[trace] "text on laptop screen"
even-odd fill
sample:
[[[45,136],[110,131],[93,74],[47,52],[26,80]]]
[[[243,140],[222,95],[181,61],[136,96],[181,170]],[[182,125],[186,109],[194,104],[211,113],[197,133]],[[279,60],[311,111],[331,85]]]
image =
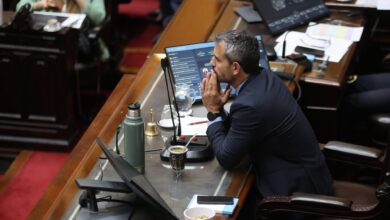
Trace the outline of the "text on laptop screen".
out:
[[[328,9],[323,1],[324,0],[253,0],[256,9],[258,10],[267,26],[272,34],[278,34],[297,26],[307,23],[312,20],[322,17],[328,14]]]
[[[195,101],[201,101],[201,95],[200,87],[203,77],[203,69],[207,68],[210,72],[212,68],[209,62],[213,55],[214,45],[215,47],[215,42],[207,42],[203,43],[198,43],[185,45],[175,46],[164,48],[167,55],[172,72],[174,81],[176,85],[182,84],[186,84],[190,86],[195,92]],[[263,44],[261,36],[256,36],[259,42],[260,58],[259,65],[264,68],[269,69],[269,66],[267,58],[264,44]],[[221,89],[226,89],[226,83],[221,83]],[[234,94],[233,90],[231,94]]]

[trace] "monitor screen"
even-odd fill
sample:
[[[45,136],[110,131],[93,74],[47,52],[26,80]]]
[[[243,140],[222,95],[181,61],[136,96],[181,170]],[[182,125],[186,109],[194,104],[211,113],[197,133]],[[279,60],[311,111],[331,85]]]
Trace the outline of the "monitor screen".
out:
[[[108,149],[106,145],[104,144],[100,138],[97,138],[97,142],[100,147],[107,158],[115,170],[128,187],[135,193],[138,198],[142,199],[145,203],[149,205],[157,211],[158,211],[160,218],[166,220],[176,220],[178,219],[171,209],[168,206],[155,189],[145,177],[145,176],[141,174],[124,159],[119,155]]]
[[[305,24],[313,20],[327,15],[329,11],[325,4],[323,0],[253,0],[255,8],[259,11],[265,23],[269,29],[272,35],[278,34],[295,27],[300,25]]]
[[[195,101],[201,101],[201,94],[200,85],[203,78],[203,68],[207,68],[210,72],[211,69],[210,61],[213,55],[213,51],[215,42],[206,42],[202,43],[198,43],[185,45],[175,46],[165,48],[166,55],[167,55],[175,84],[187,84],[194,89],[195,93]],[[265,47],[262,40],[262,36],[256,36],[259,42],[260,58],[259,65],[264,68],[269,69],[268,59],[267,59]],[[226,89],[226,84],[221,82],[221,89]],[[230,94],[234,94],[233,90]]]

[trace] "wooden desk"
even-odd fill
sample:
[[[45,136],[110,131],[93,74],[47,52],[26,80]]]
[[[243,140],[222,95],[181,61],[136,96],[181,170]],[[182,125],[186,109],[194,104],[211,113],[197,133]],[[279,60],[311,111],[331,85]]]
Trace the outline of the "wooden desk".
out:
[[[31,213],[30,219],[60,219],[70,206],[79,191],[74,181],[77,178],[84,178],[88,176],[91,171],[96,165],[97,157],[102,153],[95,142],[96,137],[101,136],[104,142],[109,143],[112,141],[116,131],[117,125],[122,122],[126,113],[127,103],[138,100],[155,81],[155,74],[159,68],[159,60],[156,53],[161,53],[166,46],[187,43],[200,42],[212,38],[212,35],[223,30],[228,30],[234,28],[238,17],[231,11],[234,5],[242,4],[242,2],[223,0],[188,0],[183,2],[179,10],[176,15],[163,33],[157,44],[153,49],[151,54],[135,78],[131,75],[124,75],[119,83],[84,135],[74,149],[72,154],[59,174],[55,178],[45,193]],[[249,176],[240,194],[240,203],[238,206],[238,211],[242,207],[242,203],[248,192],[253,180],[253,176]],[[234,195],[240,185],[239,181],[232,181],[225,192],[228,195]],[[242,179],[245,174],[240,171],[234,179]],[[250,28],[252,29],[260,27],[256,25]],[[265,35],[265,39],[271,39],[271,37]],[[236,218],[237,212],[230,219]],[[246,25],[240,22],[242,28]],[[204,10],[209,13],[205,16]]]
[[[72,147],[79,131],[74,127],[73,94],[72,83],[74,75],[74,65],[77,58],[78,31],[73,29],[65,28],[58,32],[52,33],[31,30],[23,31],[14,30],[11,26],[3,25],[0,29],[0,67],[1,71],[0,78],[0,141],[2,147],[45,147],[51,150],[65,150]],[[5,25],[12,18],[13,12],[5,12]]]
[[[104,142],[109,143],[115,135],[117,125],[123,121],[126,111],[128,103],[136,100],[140,97],[150,83],[154,82],[153,75],[159,66],[155,59],[149,57],[138,73],[136,78],[132,75],[124,75],[116,87],[83,136],[75,147],[69,159],[50,185],[29,216],[30,219],[60,219],[69,207],[72,200],[79,191],[74,181],[77,178],[83,178],[87,176],[95,165],[97,160],[97,156],[101,155],[101,151],[95,142],[97,136],[101,136]],[[177,44],[181,43],[198,42],[203,41],[209,37],[204,31],[211,30],[222,13],[229,0],[188,0],[183,2],[179,10],[166,29],[157,43],[152,52],[162,51],[165,46],[175,44],[169,36],[173,36],[178,40]],[[204,16],[203,9],[214,9],[209,12],[208,16]],[[203,21],[198,24],[192,25],[194,21]],[[238,184],[232,183],[232,187],[237,185]],[[250,189],[246,185],[244,189]],[[188,35],[190,39],[185,39]]]
[[[341,98],[345,79],[349,72],[351,72],[350,65],[356,50],[357,44],[353,43],[349,50],[344,56],[339,63],[335,63],[329,62],[327,69],[323,74],[319,74],[313,71],[302,74],[300,81],[302,89],[302,97],[300,103],[314,130],[321,143],[336,138],[337,118],[337,111],[339,102]],[[262,34],[265,44],[274,46],[276,37],[271,36],[263,23],[248,24],[234,12],[234,8],[250,4],[249,2],[231,1],[211,33],[210,38],[222,31],[233,29],[246,30],[254,34]],[[337,19],[341,19],[350,11],[344,12],[332,11],[330,17]],[[358,17],[347,21],[360,25],[364,24],[363,17]],[[294,30],[305,32],[306,26],[295,28]]]

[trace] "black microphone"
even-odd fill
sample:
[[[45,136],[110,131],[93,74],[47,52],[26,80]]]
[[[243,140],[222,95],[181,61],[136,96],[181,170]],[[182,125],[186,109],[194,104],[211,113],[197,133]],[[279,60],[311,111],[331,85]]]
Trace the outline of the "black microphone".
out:
[[[178,122],[178,134],[180,137],[181,133],[181,124],[179,112],[177,104],[175,97],[175,94],[173,86],[173,80],[171,76],[168,59],[166,58],[162,58],[161,61],[161,66],[163,70],[167,93],[170,110],[171,117],[173,128],[173,135],[172,144],[177,145],[178,141],[177,140],[176,129],[172,108],[172,102],[170,97],[171,95],[169,88],[170,86],[173,96],[173,104],[175,108],[178,115],[177,114]],[[169,84],[168,81],[168,77],[169,79]]]
[[[287,36],[290,32],[291,31],[287,31],[284,37],[282,49],[282,59],[284,60],[286,57],[285,52],[286,54],[286,40]]]

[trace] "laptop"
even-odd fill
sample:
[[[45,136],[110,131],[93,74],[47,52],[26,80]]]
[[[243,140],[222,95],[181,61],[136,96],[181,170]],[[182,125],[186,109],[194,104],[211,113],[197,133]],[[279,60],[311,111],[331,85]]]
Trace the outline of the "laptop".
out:
[[[262,18],[269,30],[272,35],[276,35],[292,29],[298,26],[309,23],[309,22],[326,16],[329,14],[329,10],[323,0],[295,0],[291,1],[261,0],[253,0],[254,5],[256,9],[260,14]]]
[[[149,181],[124,159],[119,155],[108,149],[106,145],[105,145],[99,137],[96,141],[111,164],[120,177],[125,183],[137,196],[154,209],[160,213],[161,219],[172,220],[179,220],[174,213],[165,202],[154,188]]]
[[[169,61],[169,67],[172,71],[173,79],[175,84],[188,84],[195,92],[195,101],[197,102],[201,101],[201,92],[200,88],[201,82],[203,78],[203,69],[206,68],[211,72],[211,66],[209,63],[213,55],[214,45],[215,47],[215,42],[204,42],[202,43],[198,43],[183,45],[167,47],[165,48],[165,52]],[[258,38],[260,55],[259,66],[264,68],[269,69],[269,65],[264,44],[260,35],[256,36],[257,40]],[[225,89],[227,85],[226,83],[221,83],[221,89]],[[233,90],[230,94],[234,94]]]

